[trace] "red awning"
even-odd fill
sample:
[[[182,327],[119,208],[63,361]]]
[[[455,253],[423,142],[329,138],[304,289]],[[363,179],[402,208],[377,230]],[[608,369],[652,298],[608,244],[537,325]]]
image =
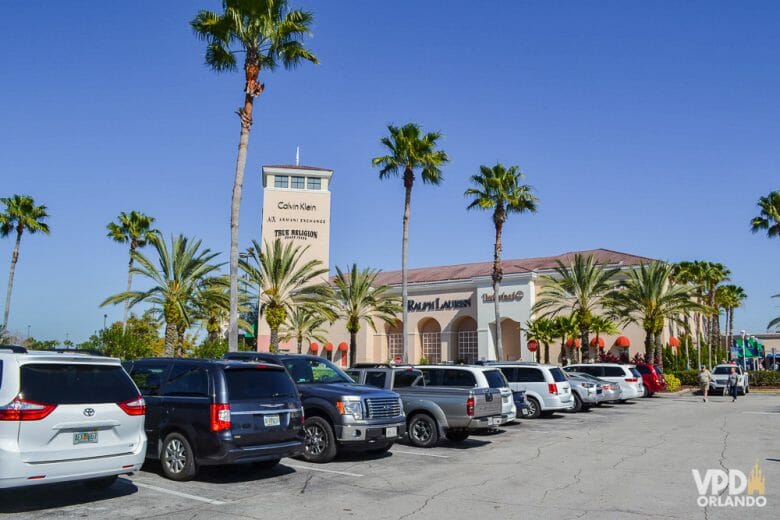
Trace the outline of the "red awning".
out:
[[[333,351],[333,345],[331,342],[327,342],[324,347],[324,351],[329,351],[327,352]]]
[[[565,344],[567,348],[580,348],[581,346],[581,341],[580,339],[568,338]]]
[[[345,342],[341,342],[338,346],[338,350],[344,352],[348,350],[349,349],[349,345]]]
[[[315,354],[318,352],[319,348],[319,347],[318,343],[314,342],[313,341],[310,345],[310,351]]]
[[[673,336],[672,335],[669,339],[669,345],[672,347],[679,347],[680,343],[679,339],[677,337]]]
[[[603,337],[599,335],[598,340],[598,347],[600,348],[604,348],[605,346],[605,341]],[[591,347],[595,347],[597,343],[597,338],[595,337],[591,339],[590,344]]]
[[[614,344],[618,347],[626,348],[630,347],[630,341],[628,337],[622,335],[617,338],[616,339]]]

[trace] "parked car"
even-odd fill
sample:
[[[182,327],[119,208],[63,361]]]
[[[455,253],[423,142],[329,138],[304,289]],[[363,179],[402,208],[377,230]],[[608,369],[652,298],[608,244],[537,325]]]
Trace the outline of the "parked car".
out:
[[[637,371],[641,374],[643,385],[645,389],[644,396],[647,397],[652,397],[657,392],[661,392],[666,390],[666,381],[662,370],[660,366],[656,364],[639,363],[635,367]]]
[[[149,439],[147,457],[160,460],[163,474],[171,480],[184,481],[193,479],[201,466],[252,462],[269,468],[278,464],[281,458],[300,455],[304,449],[302,405],[295,386],[282,366],[270,364],[233,362],[197,359],[146,358],[134,361],[126,366],[147,402],[146,433]]]
[[[225,355],[226,359],[275,363],[284,366],[296,384],[302,400],[305,415],[304,430],[306,441],[304,456],[308,461],[322,463],[332,460],[340,449],[379,453],[389,450],[393,443],[405,434],[406,420],[401,399],[397,393],[369,386],[356,384],[350,377],[334,364],[322,357],[310,355],[276,354],[257,352],[233,352]]]
[[[558,366],[540,364],[529,362],[485,362],[485,365],[500,369],[508,380],[512,390],[525,390],[529,411],[528,418],[537,418],[542,415],[547,415],[568,409],[574,404],[569,381]]]
[[[118,359],[98,356],[47,351],[28,351],[21,347],[0,347],[0,489],[68,481],[83,481],[92,488],[105,488],[113,484],[120,475],[132,473],[141,469],[147,444],[144,428],[145,403],[137,388],[122,368]]]
[[[496,388],[500,390],[502,399],[502,418],[501,425],[516,420],[517,410],[510,385],[500,370],[492,367],[461,365],[421,365],[416,367],[423,372],[425,379],[425,384],[431,386],[460,386],[476,388]]]
[[[616,383],[599,378],[583,372],[567,372],[567,375],[576,375],[601,385],[604,398],[595,405],[600,407],[602,403],[616,402],[622,400],[620,386]]]
[[[563,370],[567,372],[583,372],[620,385],[621,395],[621,402],[643,396],[643,391],[641,382],[641,376],[632,365],[625,365],[613,363],[595,363],[591,364],[574,364],[564,367]]]
[[[586,411],[592,407],[603,401],[604,397],[603,389],[601,384],[593,381],[588,378],[581,376],[576,373],[569,373],[567,377],[571,386],[572,391],[573,403],[569,410],[575,412]]]
[[[513,395],[513,399],[515,404],[518,416],[523,417],[530,417],[531,412],[528,400],[526,397],[526,390],[512,390]]]
[[[726,395],[728,391],[728,378],[732,368],[736,368],[737,374],[737,383],[738,393],[744,395],[750,392],[749,381],[749,374],[743,371],[742,366],[735,364],[722,364],[714,367],[712,371],[712,379],[710,385],[710,391],[714,393],[718,391]]]
[[[395,391],[401,396],[406,414],[408,438],[413,445],[420,447],[430,447],[435,445],[440,437],[444,437],[453,442],[462,442],[475,430],[498,426],[502,423],[502,405],[501,390],[494,388],[437,387],[425,386],[423,373],[419,370],[411,367],[405,368],[386,367],[382,368],[352,369],[346,371],[356,382]]]

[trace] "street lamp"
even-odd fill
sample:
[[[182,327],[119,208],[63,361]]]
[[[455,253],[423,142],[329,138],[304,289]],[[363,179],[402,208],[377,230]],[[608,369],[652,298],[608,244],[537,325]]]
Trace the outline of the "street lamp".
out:
[[[27,338],[30,338],[30,334],[31,326],[29,323],[27,326]]]
[[[103,317],[103,328],[105,332],[106,326],[107,314],[104,314]]]

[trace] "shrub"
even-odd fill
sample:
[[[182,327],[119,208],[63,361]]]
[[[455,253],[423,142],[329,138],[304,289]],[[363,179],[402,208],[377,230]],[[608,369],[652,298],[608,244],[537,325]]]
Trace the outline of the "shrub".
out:
[[[221,338],[217,339],[207,339],[197,346],[192,349],[190,357],[208,359],[221,359],[228,350],[228,342],[224,339]]]
[[[776,386],[780,385],[780,371],[749,371],[749,385],[758,387],[765,386]]]
[[[679,390],[681,386],[681,382],[679,378],[678,378],[673,374],[665,374],[665,378],[667,385],[667,391],[672,392]]]
[[[421,357],[418,364],[421,365],[428,365],[429,363],[428,359],[425,357]]]
[[[669,376],[673,376],[679,379],[681,385],[688,386],[698,386],[699,384],[698,370],[683,370],[671,372],[667,371],[665,373],[666,378],[668,384]]]

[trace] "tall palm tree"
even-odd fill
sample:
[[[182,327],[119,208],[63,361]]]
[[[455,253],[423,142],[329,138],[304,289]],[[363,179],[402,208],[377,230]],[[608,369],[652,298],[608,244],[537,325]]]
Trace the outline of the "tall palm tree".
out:
[[[652,364],[656,355],[656,336],[661,333],[667,320],[677,320],[682,323],[681,317],[701,308],[694,300],[692,287],[686,284],[673,284],[674,266],[665,262],[653,261],[626,272],[625,277],[605,300],[605,304],[616,316],[621,316],[624,323],[635,323],[641,326],[645,333],[645,361]],[[663,362],[659,357],[659,363]]]
[[[411,202],[411,194],[415,179],[415,170],[419,170],[424,184],[439,185],[442,179],[441,167],[449,161],[447,154],[436,147],[441,136],[440,132],[429,132],[424,135],[420,126],[414,123],[408,123],[402,127],[388,126],[389,136],[383,137],[380,141],[388,153],[384,155],[373,158],[372,165],[380,168],[379,174],[380,180],[402,175],[405,192],[405,198],[402,225],[402,324],[404,359],[408,361],[409,354],[408,343],[409,326],[408,319],[408,290],[407,286],[408,276],[407,268],[408,258],[408,236]]]
[[[229,351],[236,351],[238,347],[238,238],[240,205],[250,132],[253,121],[254,99],[263,92],[265,85],[258,80],[261,70],[272,71],[280,64],[289,70],[306,61],[318,63],[317,57],[302,44],[303,37],[309,33],[314,18],[310,12],[289,9],[287,0],[223,0],[223,13],[201,10],[190,23],[197,37],[207,43],[205,57],[206,65],[216,72],[235,71],[238,67],[238,54],[243,53],[244,57],[243,69],[245,74],[244,103],[238,112],[240,119],[240,136],[231,203],[230,286],[229,339]]]
[[[2,326],[6,330],[8,323],[15,270],[19,256],[20,244],[22,236],[25,231],[30,234],[41,233],[48,235],[51,230],[45,221],[49,216],[46,205],[36,205],[34,200],[31,196],[23,195],[15,195],[7,198],[0,198],[5,207],[4,211],[0,215],[0,237],[4,238],[15,232],[16,237],[15,245],[12,254]]]
[[[225,323],[228,319],[229,309],[229,280],[224,275],[206,278],[199,286],[191,302],[191,320],[200,322],[202,328],[206,330],[209,340],[214,341],[218,339]]]
[[[693,315],[694,326],[696,330],[697,360],[697,367],[701,366],[702,330],[703,332],[702,317],[705,301],[704,273],[706,269],[705,262],[698,261],[683,261],[674,265],[672,279],[673,283],[681,283],[689,285],[692,290],[692,298],[699,305],[702,310],[694,310]]]
[[[359,269],[355,263],[347,272],[336,266],[336,275],[332,282],[333,290],[331,303],[335,316],[345,321],[347,330],[350,334],[350,367],[356,363],[357,337],[362,322],[366,322],[372,331],[376,331],[376,321],[381,321],[388,324],[396,323],[398,314],[401,310],[399,299],[391,293],[392,289],[389,285],[376,285],[376,278],[380,271],[369,268]]]
[[[539,318],[532,320],[528,320],[523,329],[526,333],[529,339],[534,339],[543,346],[544,354],[544,363],[549,364],[549,346],[557,336],[557,332],[553,320],[546,318]],[[541,350],[537,349],[536,356],[536,361],[541,362]]]
[[[531,186],[522,184],[523,175],[520,171],[518,166],[505,167],[498,162],[493,168],[484,165],[480,166],[480,174],[472,176],[470,180],[475,187],[470,188],[465,191],[465,196],[472,199],[466,209],[492,210],[492,218],[495,230],[494,255],[492,274],[496,331],[496,346],[498,359],[502,361],[504,357],[502,341],[499,303],[500,285],[503,275],[501,260],[502,246],[502,231],[509,214],[514,213],[536,212],[538,199],[533,195]]]
[[[754,234],[765,229],[769,238],[780,237],[780,191],[774,191],[765,196],[760,197],[757,204],[760,209],[760,214],[751,220],[751,230]]]
[[[304,341],[310,341],[315,340],[323,343],[327,341],[327,331],[320,327],[328,321],[323,313],[319,312],[311,306],[304,304],[293,307],[287,316],[287,321],[281,326],[279,334],[280,340],[285,342],[295,340],[297,344],[297,353],[301,354]]]
[[[308,248],[296,245],[291,241],[282,242],[279,238],[271,243],[266,242],[262,250],[257,242],[253,240],[253,253],[240,263],[243,270],[260,283],[257,289],[259,308],[270,328],[270,351],[277,352],[279,344],[279,329],[287,320],[287,315],[295,306],[305,303],[312,305],[320,304],[327,299],[329,292],[327,285],[318,282],[328,271],[320,260],[303,261],[303,256]],[[324,305],[320,305],[323,311],[327,310]]]
[[[121,243],[129,243],[129,259],[128,270],[127,291],[131,291],[132,287],[133,252],[147,245],[151,236],[159,232],[158,230],[152,228],[155,219],[140,212],[132,211],[129,213],[121,212],[118,217],[116,222],[112,222],[107,225],[107,236],[116,242]],[[125,301],[122,328],[124,334],[129,310],[129,301]]]
[[[771,320],[767,326],[767,329],[771,329],[776,327],[780,327],[780,316],[779,316]],[[772,298],[780,298],[780,294],[775,294],[777,295],[772,295]]]
[[[719,286],[716,291],[716,304],[725,311],[725,315],[727,335],[726,340],[728,355],[730,359],[733,340],[733,329],[734,313],[735,309],[741,306],[747,297],[745,290],[739,286],[730,284]]]
[[[720,344],[719,312],[716,303],[716,292],[718,285],[730,279],[730,270],[720,263],[710,262],[704,262],[703,283],[707,291],[708,321],[708,332],[709,352],[711,357],[713,347]]]
[[[576,318],[579,328],[582,352],[585,361],[590,360],[589,343],[589,334],[593,318],[601,307],[605,297],[613,288],[612,278],[617,273],[617,269],[607,269],[598,264],[594,256],[586,257],[580,254],[576,254],[572,263],[568,266],[558,260],[554,275],[547,275],[542,278],[542,285],[532,312],[542,312],[544,316],[554,316],[561,313],[571,314]]]
[[[615,323],[611,317],[604,315],[597,315],[599,316],[594,316],[591,322],[590,332],[595,333],[595,343],[597,351],[597,356],[603,354],[603,350],[599,345],[599,340],[602,334],[616,334],[619,332]]]
[[[170,247],[158,233],[148,239],[157,255],[157,264],[139,251],[133,251],[134,260],[138,264],[133,267],[133,274],[141,275],[152,283],[152,287],[142,291],[136,290],[126,291],[109,297],[100,306],[129,302],[130,307],[142,302],[150,303],[160,309],[165,322],[165,356],[172,356],[180,351],[183,332],[192,322],[192,308],[193,300],[205,281],[220,269],[220,265],[211,263],[219,255],[207,248],[201,248],[202,241],[180,235],[171,238]]]
[[[561,338],[561,348],[558,361],[562,364],[570,364],[574,359],[572,349],[567,350],[566,344],[567,340],[575,336],[579,333],[580,329],[576,316],[572,315],[559,315],[552,318],[552,323],[554,338]]]

